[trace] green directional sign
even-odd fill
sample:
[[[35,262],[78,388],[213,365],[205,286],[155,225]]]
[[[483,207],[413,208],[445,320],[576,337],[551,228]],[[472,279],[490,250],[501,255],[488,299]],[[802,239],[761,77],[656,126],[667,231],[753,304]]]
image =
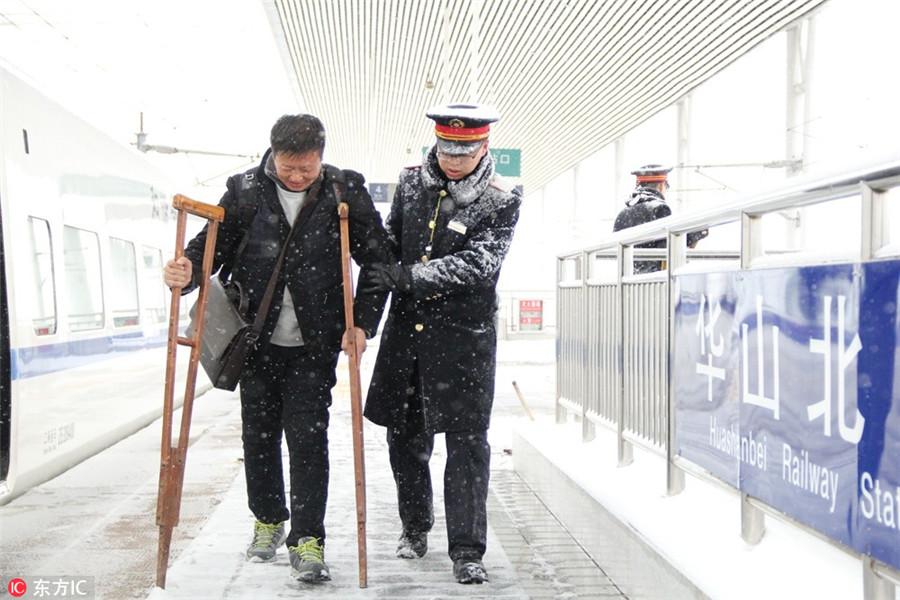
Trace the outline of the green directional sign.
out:
[[[494,159],[495,165],[495,172],[505,177],[521,177],[521,149],[516,149],[496,148],[488,147]]]

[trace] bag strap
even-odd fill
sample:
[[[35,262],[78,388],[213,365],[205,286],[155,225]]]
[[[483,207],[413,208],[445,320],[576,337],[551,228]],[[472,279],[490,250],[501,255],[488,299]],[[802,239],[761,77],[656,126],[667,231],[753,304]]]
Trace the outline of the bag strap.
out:
[[[332,184],[336,199],[338,207],[339,207],[343,200],[343,193],[342,186],[339,185],[337,181],[331,183]]]
[[[250,226],[258,210],[261,203],[257,194],[258,184],[254,171],[249,171],[241,175],[237,195],[237,209],[239,213],[241,227],[243,231],[242,237],[229,262],[222,265],[218,275],[223,281],[228,280],[234,263],[243,252],[249,242]]]
[[[315,205],[317,204],[316,200],[322,179],[318,179],[308,190],[306,199],[301,208],[284,243],[274,268],[255,318],[252,329],[256,336],[260,334],[272,300],[283,261],[286,255],[288,245],[295,232],[302,227],[309,218]]]
[[[327,178],[331,181],[338,206],[342,202],[343,194],[343,189],[346,184],[346,179],[343,171],[340,169],[331,165],[324,165],[323,169]]]

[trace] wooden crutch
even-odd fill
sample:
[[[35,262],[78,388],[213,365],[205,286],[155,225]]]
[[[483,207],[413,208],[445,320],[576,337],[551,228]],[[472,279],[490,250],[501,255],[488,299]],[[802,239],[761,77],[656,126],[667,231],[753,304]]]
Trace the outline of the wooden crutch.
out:
[[[353,290],[351,278],[350,251],[348,224],[349,208],[346,203],[340,202],[337,209],[339,214],[343,281],[344,307],[347,337],[349,343],[347,348],[351,397],[351,420],[354,457],[357,522],[359,576],[359,588],[367,588],[366,518],[366,496],[361,392],[359,365],[359,353],[356,344],[353,310]]]
[[[180,510],[185,466],[194,396],[206,311],[209,279],[211,275],[218,225],[224,218],[224,208],[195,201],[179,194],[173,197],[173,206],[177,212],[175,259],[183,256],[185,232],[188,213],[208,219],[206,243],[202,265],[202,275],[194,318],[193,334],[191,338],[178,337],[179,308],[182,287],[172,288],[169,318],[168,345],[162,428],[161,458],[156,523],[159,527],[159,537],[157,561],[157,586],[164,590],[173,528],[178,524]],[[185,387],[180,430],[177,447],[172,447],[172,429],[177,345],[183,345],[191,348],[190,357]]]

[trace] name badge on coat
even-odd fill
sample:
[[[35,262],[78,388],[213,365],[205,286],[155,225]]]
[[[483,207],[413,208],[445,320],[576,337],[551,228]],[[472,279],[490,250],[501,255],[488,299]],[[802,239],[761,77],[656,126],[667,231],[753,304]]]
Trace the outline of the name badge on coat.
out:
[[[461,234],[465,234],[467,230],[466,226],[460,222],[455,220],[451,220],[448,224],[448,229],[455,231]]]

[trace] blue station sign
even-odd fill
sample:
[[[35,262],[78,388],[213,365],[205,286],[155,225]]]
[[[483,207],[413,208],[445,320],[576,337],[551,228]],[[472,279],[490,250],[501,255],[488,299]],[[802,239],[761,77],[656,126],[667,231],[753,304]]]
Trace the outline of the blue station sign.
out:
[[[897,318],[900,301],[900,261],[873,262],[676,276],[673,368],[675,415],[675,453],[832,539],[900,569],[900,324]]]

